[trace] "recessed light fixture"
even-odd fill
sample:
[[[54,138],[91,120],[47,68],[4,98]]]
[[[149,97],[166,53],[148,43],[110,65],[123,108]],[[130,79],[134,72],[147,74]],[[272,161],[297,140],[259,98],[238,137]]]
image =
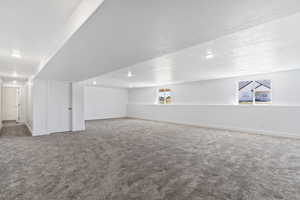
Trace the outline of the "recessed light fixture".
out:
[[[93,81],[93,85],[96,85],[98,83],[95,81]]]
[[[214,55],[211,51],[207,51],[206,58],[207,59],[211,59],[215,56]]]
[[[18,76],[16,72],[14,72],[13,75],[13,77],[17,77]]]
[[[128,75],[127,73],[128,77],[132,77],[133,75],[131,71],[128,71]]]
[[[12,55],[11,56],[15,58],[19,58],[18,59],[22,57],[20,51],[17,50],[13,50]]]
[[[14,79],[13,84],[16,84],[18,82],[15,80]]]

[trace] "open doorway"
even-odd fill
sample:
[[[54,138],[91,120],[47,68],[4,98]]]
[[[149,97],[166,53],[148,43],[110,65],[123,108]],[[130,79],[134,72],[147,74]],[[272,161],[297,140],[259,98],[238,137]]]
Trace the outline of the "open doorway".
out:
[[[3,87],[3,102],[2,106],[3,114],[3,121],[13,121],[18,122],[19,120],[19,116],[20,110],[19,112],[20,107],[19,102],[19,88],[15,87]]]
[[[24,102],[25,101],[24,94],[24,90],[20,87],[3,87],[2,92],[2,107],[3,113],[2,118],[3,122],[3,126],[0,132],[0,137],[23,136],[21,137],[27,136],[31,136],[31,134],[29,130],[26,126],[24,122],[25,122],[25,107]]]
[[[3,113],[2,120],[5,121],[25,122],[25,101],[24,92],[22,88],[16,87],[3,87],[2,98],[2,107]]]

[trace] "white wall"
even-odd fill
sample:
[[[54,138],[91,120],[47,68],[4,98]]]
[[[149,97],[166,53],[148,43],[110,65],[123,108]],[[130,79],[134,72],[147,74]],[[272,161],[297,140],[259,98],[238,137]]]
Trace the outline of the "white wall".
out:
[[[21,86],[19,89],[19,102],[18,102],[20,106],[19,107],[18,113],[19,117],[19,122],[23,122],[23,124],[26,120],[26,86]]]
[[[3,82],[1,78],[0,79],[0,131],[2,128],[2,90]]]
[[[300,124],[296,121],[300,115],[300,81],[300,70],[297,71],[283,72],[253,76],[225,79],[202,81],[192,83],[166,86],[162,86],[172,89],[173,105],[156,105],[158,88],[151,88],[129,89],[129,95],[128,116],[146,119],[165,121],[211,127],[240,130],[251,132],[258,132],[264,134],[291,136],[295,136],[300,137]],[[263,105],[246,105],[248,106],[237,105],[237,84],[239,80],[256,80],[258,79],[271,79],[273,87],[273,105],[261,106]]]
[[[84,99],[85,119],[88,120],[114,118],[127,117],[128,89],[109,88],[99,87],[85,87],[84,94]]]
[[[300,107],[292,106],[255,106],[225,105],[152,105],[132,104],[128,106],[128,113],[129,117],[170,122],[208,127],[251,132],[270,135],[300,137],[300,126],[298,120],[300,113]]]
[[[34,136],[41,135],[45,135],[56,132],[61,132],[70,131],[71,125],[71,113],[68,108],[71,106],[71,90],[70,84],[66,82],[53,81],[41,80],[37,79],[33,81],[31,94],[32,108],[32,133]]]
[[[25,120],[24,120],[26,124],[31,131],[33,136],[46,135],[56,132],[62,132],[69,131],[71,127],[71,122],[73,121],[72,131],[78,131],[85,130],[84,109],[84,95],[83,86],[76,83],[72,84],[72,92],[71,89],[71,84],[67,82],[56,81],[35,79],[34,81],[28,83],[22,87],[22,95],[24,95],[25,103]],[[69,109],[72,105],[73,109],[72,114]],[[68,115],[68,118],[65,117]]]
[[[48,82],[46,81],[39,80],[35,80],[33,81],[31,97],[32,103],[32,132],[33,136],[42,135],[47,135],[48,133],[47,123],[48,107],[47,103],[48,101]]]
[[[33,87],[32,82],[27,82],[24,87],[25,103],[25,122],[28,128],[32,131],[33,125],[33,112],[32,107],[33,109],[32,94],[32,89]]]
[[[296,71],[282,72],[252,76],[240,77],[214,80],[202,81],[190,83],[157,87],[133,89],[129,89],[129,104],[153,104],[157,102],[158,96],[158,88],[168,88],[172,89],[172,100],[173,104],[208,105],[233,105],[238,103],[237,94],[238,80],[251,80],[268,79],[272,80],[272,87],[273,105],[300,105],[300,90],[298,89],[300,85],[300,70],[294,70]]]

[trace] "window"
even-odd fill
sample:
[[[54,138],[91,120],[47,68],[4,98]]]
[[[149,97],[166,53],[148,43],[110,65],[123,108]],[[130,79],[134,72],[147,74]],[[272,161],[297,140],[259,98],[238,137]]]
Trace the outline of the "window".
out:
[[[259,80],[255,81],[240,81],[239,84],[239,104],[270,104],[272,101],[272,93],[271,80]]]
[[[162,104],[171,104],[171,98],[172,100],[171,95],[171,90],[169,89],[159,89],[159,103]]]

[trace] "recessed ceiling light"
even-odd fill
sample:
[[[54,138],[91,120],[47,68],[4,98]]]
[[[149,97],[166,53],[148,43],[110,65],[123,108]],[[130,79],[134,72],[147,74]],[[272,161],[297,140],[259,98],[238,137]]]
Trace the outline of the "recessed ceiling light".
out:
[[[18,82],[15,80],[14,79],[13,84],[16,84]]]
[[[17,77],[18,76],[16,72],[14,72],[13,75],[13,77]]]
[[[212,59],[214,56],[212,52],[210,51],[208,51],[206,57],[206,59]]]
[[[10,56],[17,58],[21,58],[22,57],[20,51],[16,50],[13,50],[12,55]]]
[[[96,85],[98,83],[95,81],[93,81],[93,85]]]
[[[133,75],[131,71],[128,71],[128,77],[132,77]]]

